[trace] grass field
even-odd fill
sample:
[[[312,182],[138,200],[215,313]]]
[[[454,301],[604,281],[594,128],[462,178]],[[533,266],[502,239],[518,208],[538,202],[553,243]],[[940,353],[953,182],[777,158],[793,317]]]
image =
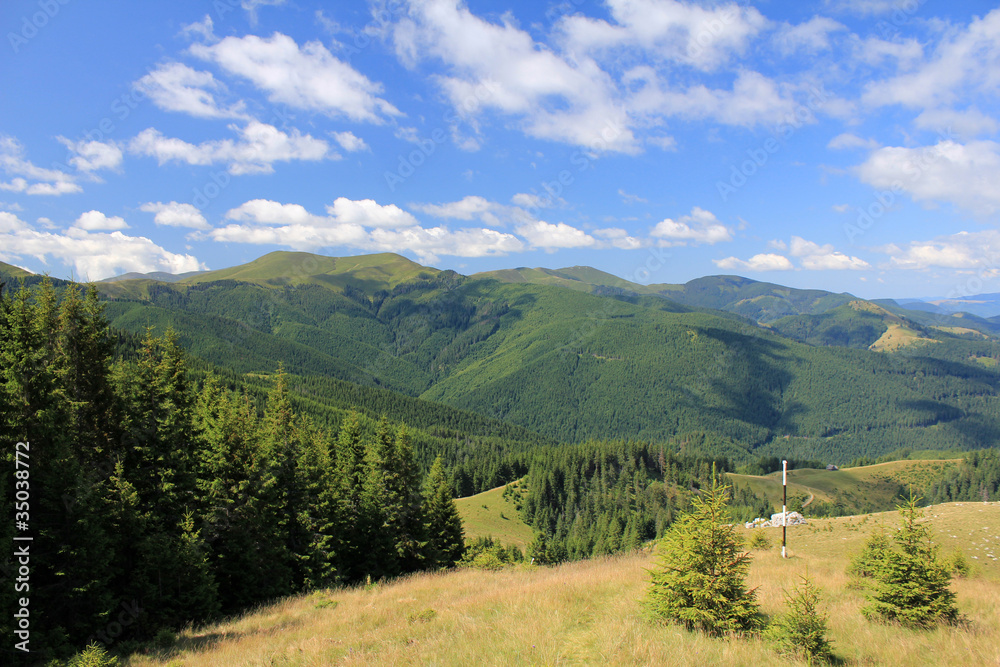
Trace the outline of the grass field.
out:
[[[455,500],[462,519],[467,543],[479,537],[492,537],[505,545],[515,545],[523,550],[532,541],[534,534],[532,528],[523,521],[513,502],[503,497],[504,487],[498,487],[476,495]],[[522,482],[518,481],[511,484],[515,488]]]
[[[798,494],[832,503],[839,498],[848,507],[857,507],[859,512],[866,502],[873,507],[891,506],[899,484],[908,484],[918,487],[925,487],[958,465],[962,459],[940,459],[936,460],[904,460],[833,471],[809,468],[788,471],[788,496]],[[729,481],[738,485],[748,485],[756,493],[765,495],[779,511],[782,497],[781,471],[764,476],[728,474]]]
[[[652,553],[643,552],[546,568],[523,567],[497,572],[468,570],[411,576],[385,585],[334,590],[289,599],[228,622],[182,633],[173,647],[156,654],[133,656],[125,663],[131,667],[162,665],[462,665],[748,665],[805,664],[781,659],[760,639],[715,639],[670,626],[651,625],[643,617],[640,606],[654,561]],[[782,559],[778,548],[756,553],[749,576],[766,614],[783,611],[782,589],[807,572],[824,592],[823,608],[829,615],[829,633],[841,664],[911,666],[1000,665],[1000,503],[951,503],[924,510],[946,555],[960,547],[974,565],[972,577],[953,581],[960,609],[969,622],[964,626],[917,631],[866,622],[859,612],[864,600],[844,574],[849,556],[860,548],[867,535],[881,523],[895,527],[899,516],[893,512],[862,517],[818,520],[789,529],[789,559]],[[780,529],[766,529],[777,545]]]

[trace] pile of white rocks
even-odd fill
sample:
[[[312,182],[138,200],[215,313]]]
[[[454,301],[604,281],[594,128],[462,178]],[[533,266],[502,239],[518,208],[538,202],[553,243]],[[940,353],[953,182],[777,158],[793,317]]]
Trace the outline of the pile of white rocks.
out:
[[[782,513],[776,513],[771,515],[771,519],[757,518],[750,522],[745,523],[746,528],[780,527],[783,525],[782,520]],[[791,526],[803,524],[807,523],[805,517],[798,512],[788,512],[785,525]]]

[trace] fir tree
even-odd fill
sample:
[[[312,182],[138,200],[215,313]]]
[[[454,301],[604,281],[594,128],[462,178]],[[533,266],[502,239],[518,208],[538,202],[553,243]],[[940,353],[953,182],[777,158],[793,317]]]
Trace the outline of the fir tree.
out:
[[[728,522],[727,488],[714,477],[711,486],[692,501],[692,510],[677,520],[665,534],[660,544],[657,570],[652,571],[652,579],[646,602],[647,608],[656,620],[680,623],[690,629],[699,629],[712,634],[749,631],[760,628],[761,618],[754,590],[747,590],[746,581],[751,555],[743,550],[743,539]]]
[[[954,594],[949,588],[951,576],[947,566],[940,562],[929,527],[920,522],[922,514],[917,505],[919,499],[912,496],[899,508],[902,518],[900,527],[894,538],[897,547],[884,550],[881,561],[876,565],[874,590],[868,595],[868,604],[861,610],[868,619],[892,620],[911,627],[927,627],[941,623],[955,623],[959,617]]]

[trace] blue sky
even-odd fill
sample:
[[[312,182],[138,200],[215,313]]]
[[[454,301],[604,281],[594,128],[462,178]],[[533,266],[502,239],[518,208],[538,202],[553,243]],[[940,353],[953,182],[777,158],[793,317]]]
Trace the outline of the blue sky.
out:
[[[208,0],[161,3],[7,0],[0,9],[0,260],[54,276],[99,279],[129,271],[184,271],[237,265],[278,248],[339,256],[392,250],[429,265],[468,273],[505,267],[589,265],[640,282],[678,282],[720,273],[866,296],[957,296],[1000,291],[1000,11],[987,3],[907,0],[729,3],[629,0],[541,2],[425,0],[317,4],[306,0]]]

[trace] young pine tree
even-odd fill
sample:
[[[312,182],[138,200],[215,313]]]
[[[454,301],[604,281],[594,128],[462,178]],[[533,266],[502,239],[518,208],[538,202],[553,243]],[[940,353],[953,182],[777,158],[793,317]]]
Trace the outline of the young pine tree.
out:
[[[679,623],[690,629],[699,629],[711,634],[751,631],[759,628],[762,623],[755,591],[747,588],[746,583],[751,557],[744,549],[743,539],[729,523],[727,503],[729,488],[713,477],[712,485],[699,496],[694,497],[692,510],[678,519],[665,534],[660,544],[657,569],[651,571],[652,579],[646,602],[647,609],[656,620]]]
[[[947,566],[939,561],[929,528],[920,522],[923,513],[917,507],[918,498],[911,496],[899,509],[902,516],[901,526],[894,536],[897,548],[888,548],[874,570],[875,585],[862,612],[869,619],[896,621],[909,627],[927,627],[940,623],[955,623],[958,619],[958,611],[955,602],[955,593],[949,589],[951,576]]]

